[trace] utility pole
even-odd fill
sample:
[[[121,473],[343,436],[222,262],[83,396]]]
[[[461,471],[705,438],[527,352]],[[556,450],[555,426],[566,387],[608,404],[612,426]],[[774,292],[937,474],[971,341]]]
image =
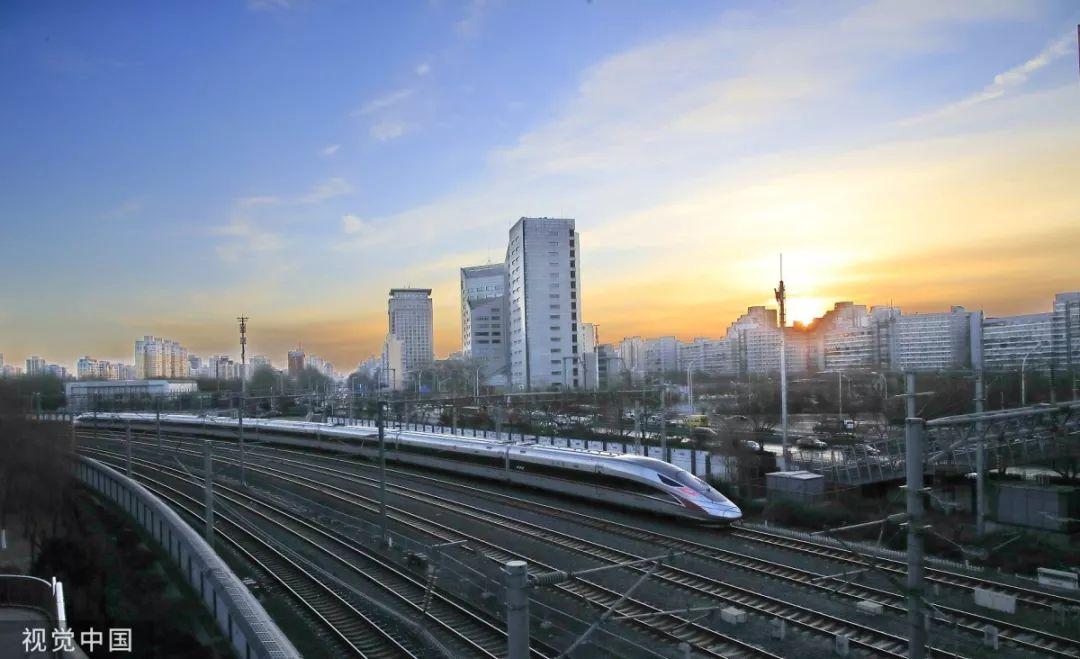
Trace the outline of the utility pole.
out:
[[[922,500],[924,459],[925,421],[916,417],[915,372],[906,372],[905,379],[906,418],[905,423],[905,457],[906,479],[905,489],[907,513],[907,574],[906,578],[909,633],[908,659],[924,659],[927,638],[926,623],[922,604],[924,580],[923,504]]]
[[[907,602],[909,630],[909,642],[908,659],[924,659],[927,639],[926,619],[923,608],[924,582],[923,487],[925,420],[910,416],[905,420],[906,460],[907,546]],[[909,392],[909,399],[913,407],[914,393]],[[913,374],[909,374],[909,382],[914,379]]]
[[[204,459],[204,474],[205,538],[208,544],[213,548],[214,534],[214,507],[212,453],[212,446],[210,440],[205,440],[203,445]]]
[[[242,365],[241,370],[241,393],[238,417],[238,435],[240,458],[240,475],[241,485],[246,487],[246,464],[245,453],[243,420],[247,389],[246,354],[246,323],[249,317],[241,316],[237,318],[239,324]]]
[[[905,414],[907,418],[912,418],[916,416],[916,395],[915,388],[916,384],[914,372],[907,372],[905,375],[905,399],[906,405]]]
[[[666,416],[666,393],[667,389],[665,384],[662,389],[661,396],[660,423],[660,432],[662,459],[666,462],[670,462],[671,458],[667,443]]]
[[[986,505],[985,474],[986,467],[985,460],[986,450],[983,421],[976,421],[977,444],[976,463],[977,476],[976,481],[976,528],[977,536],[981,538],[985,535],[985,509]],[[985,400],[984,377],[981,367],[976,373],[975,388],[975,412],[981,414],[985,409]]]
[[[781,390],[781,414],[783,455],[786,461],[789,453],[787,388],[786,365],[786,339],[785,335],[786,319],[786,291],[783,278],[782,259],[782,253],[780,259],[780,275],[779,286],[773,291],[779,306],[780,343],[780,368]]]
[[[636,444],[635,449],[637,453],[641,454],[644,432],[644,423],[642,406],[640,401],[635,401],[635,427]]]
[[[379,471],[379,506],[380,528],[380,544],[385,547],[387,543],[386,489],[385,470],[385,401],[380,400],[377,404],[377,411]]]
[[[128,477],[132,476],[132,437],[130,421],[126,424],[126,453],[125,472]]]
[[[513,559],[505,564],[504,571],[506,587],[507,609],[507,628],[508,644],[507,653],[508,659],[527,659],[530,655],[529,609],[528,580],[527,562]]]

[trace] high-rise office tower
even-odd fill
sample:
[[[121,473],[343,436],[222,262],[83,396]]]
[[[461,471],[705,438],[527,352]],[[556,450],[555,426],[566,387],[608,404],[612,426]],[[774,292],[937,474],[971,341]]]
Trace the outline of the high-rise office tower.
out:
[[[462,354],[466,359],[475,359],[481,371],[481,378],[489,385],[505,386],[508,382],[508,302],[506,292],[506,264],[500,263],[488,265],[461,268]]]
[[[411,377],[419,377],[419,372],[434,361],[433,336],[433,312],[431,296],[431,289],[408,288],[390,289],[388,305],[389,332],[399,339],[403,345],[403,368],[405,372],[397,375],[403,382],[407,373]]]
[[[288,352],[288,371],[289,377],[298,377],[305,367],[305,354],[301,346],[298,346],[296,350],[292,350]]]
[[[580,286],[580,245],[574,219],[520,218],[510,230],[506,258],[509,315],[510,363],[511,384],[514,389],[546,390],[553,386],[576,388],[582,386],[582,367],[578,328],[581,321]]]

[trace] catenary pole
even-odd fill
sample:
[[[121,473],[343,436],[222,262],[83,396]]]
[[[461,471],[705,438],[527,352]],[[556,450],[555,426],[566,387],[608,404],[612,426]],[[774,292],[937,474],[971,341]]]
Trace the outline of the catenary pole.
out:
[[[786,361],[786,291],[783,276],[783,262],[781,253],[780,258],[780,275],[779,286],[774,291],[779,307],[780,354],[781,405],[782,446],[785,463],[789,454],[788,419],[788,395]]]

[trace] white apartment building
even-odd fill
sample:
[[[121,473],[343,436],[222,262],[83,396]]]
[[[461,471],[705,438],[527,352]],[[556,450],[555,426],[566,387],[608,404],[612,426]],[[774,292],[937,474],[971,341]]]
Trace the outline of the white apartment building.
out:
[[[1057,294],[1054,301],[1052,314],[1053,352],[1054,367],[1060,372],[1068,373],[1073,380],[1072,387],[1076,389],[1080,375],[1080,292],[1067,292]]]
[[[895,330],[894,347],[892,370],[919,371],[969,369],[981,362],[982,343],[981,338],[982,312],[967,312],[963,307],[953,306],[949,312],[904,314],[898,315],[893,326]]]
[[[678,347],[678,361],[680,370],[690,369],[711,374],[729,374],[734,375],[739,373],[739,364],[737,347],[737,341],[728,338],[716,339],[698,337],[689,342],[681,342]]]
[[[434,361],[433,336],[433,312],[431,296],[431,289],[407,288],[390,289],[388,305],[389,332],[401,341],[403,346],[403,360],[402,371],[398,373],[398,379],[404,381],[407,374],[416,374]]]
[[[25,370],[26,375],[29,376],[43,375],[46,371],[47,364],[46,360],[36,355],[32,355],[25,360],[26,365]]]
[[[578,388],[583,382],[578,339],[581,316],[580,289],[580,243],[574,219],[530,218],[522,217],[510,228],[506,259],[509,316],[510,378],[512,388],[543,390],[557,387]]]
[[[379,369],[379,379],[380,387],[392,391],[399,391],[404,389],[406,368],[405,363],[405,343],[392,333],[388,333],[384,340]]]
[[[134,379],[134,367],[131,365],[92,358],[87,355],[77,360],[76,369],[76,377],[81,380],[121,380]]]
[[[134,363],[138,379],[165,378],[184,378],[190,375],[187,349],[182,346],[177,342],[162,338],[147,335],[135,342],[134,357]]]
[[[1036,370],[1049,370],[1054,351],[1053,330],[1053,313],[1044,313],[991,318],[986,318],[982,325],[983,348],[983,369],[993,371],[998,371],[1019,369],[1026,355],[1026,368]]]
[[[509,359],[508,325],[509,315],[507,292],[507,271],[505,263],[460,268],[461,297],[462,357],[476,360],[480,365],[482,377],[488,386],[506,386],[509,381],[508,363]]]
[[[643,380],[646,373],[646,342],[641,336],[623,338],[615,349],[620,360],[622,369],[630,374],[631,382],[639,382]]]
[[[661,375],[667,372],[679,369],[679,345],[677,340],[673,335],[651,339],[646,339],[644,347],[644,362],[645,372],[650,375]]]

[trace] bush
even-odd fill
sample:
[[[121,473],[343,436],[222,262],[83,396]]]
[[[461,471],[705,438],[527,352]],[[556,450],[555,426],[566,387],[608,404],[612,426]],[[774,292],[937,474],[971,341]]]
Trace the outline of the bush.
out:
[[[764,509],[764,517],[771,523],[790,527],[820,530],[843,525],[854,521],[855,513],[840,508],[823,505],[809,505],[787,500],[779,500],[767,504]]]

